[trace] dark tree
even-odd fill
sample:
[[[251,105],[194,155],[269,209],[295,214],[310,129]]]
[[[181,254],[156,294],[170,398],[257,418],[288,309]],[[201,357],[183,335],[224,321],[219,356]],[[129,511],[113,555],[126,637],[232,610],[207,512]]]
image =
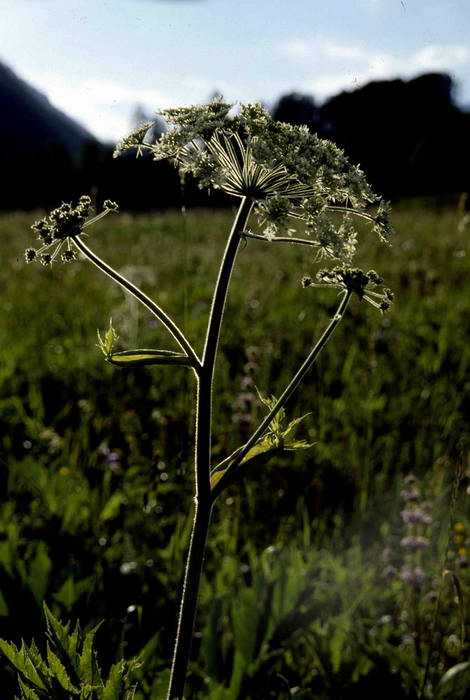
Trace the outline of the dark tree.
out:
[[[307,125],[311,131],[315,132],[318,130],[320,114],[313,97],[297,93],[292,93],[280,98],[272,110],[273,119],[294,125]]]

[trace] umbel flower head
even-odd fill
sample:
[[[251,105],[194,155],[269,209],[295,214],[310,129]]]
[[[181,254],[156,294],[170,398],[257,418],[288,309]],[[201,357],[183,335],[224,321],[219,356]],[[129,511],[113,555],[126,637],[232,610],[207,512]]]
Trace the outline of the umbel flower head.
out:
[[[238,113],[232,116],[231,112],[233,105],[216,98],[211,104],[164,110],[160,113],[168,125],[167,131],[153,144],[145,141],[151,123],[141,126],[117,146],[115,156],[130,148],[137,148],[137,154],[150,153],[156,161],[170,157],[183,175],[190,174],[197,179],[201,188],[216,188],[236,197],[250,197],[254,203],[254,211],[267,239],[283,233],[293,234],[295,225],[301,224],[317,248],[320,256],[350,264],[355,251],[357,234],[354,223],[357,218],[367,221],[382,242],[388,242],[392,233],[388,206],[373,193],[360,168],[350,163],[340,148],[310,132],[306,126],[295,126],[275,121],[260,104],[240,105]]]
[[[338,266],[331,269],[323,269],[318,272],[316,276],[317,282],[315,282],[309,277],[304,277],[301,284],[305,287],[313,286],[316,287],[331,287],[339,289],[341,291],[347,291],[353,293],[361,300],[365,300],[373,306],[383,312],[389,310],[393,300],[393,294],[390,289],[384,287],[381,292],[376,291],[383,281],[374,270],[365,272],[359,268],[341,267]]]
[[[82,196],[75,207],[70,203],[63,203],[46,217],[34,223],[31,227],[42,244],[39,248],[28,248],[25,252],[25,258],[28,263],[38,260],[44,265],[48,266],[60,256],[63,263],[70,262],[76,258],[76,252],[72,242],[80,236],[85,228],[112,211],[117,211],[118,205],[110,200],[105,200],[102,213],[92,218],[88,218],[91,211],[91,199],[87,196]]]

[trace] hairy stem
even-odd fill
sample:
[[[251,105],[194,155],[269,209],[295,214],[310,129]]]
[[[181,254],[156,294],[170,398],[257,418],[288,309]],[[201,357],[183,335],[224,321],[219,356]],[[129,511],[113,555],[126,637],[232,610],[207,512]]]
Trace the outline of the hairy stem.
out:
[[[195,439],[195,510],[192,534],[187,560],[170,680],[168,691],[167,700],[182,700],[186,674],[191,647],[197,604],[198,592],[213,501],[210,490],[211,446],[212,402],[212,385],[223,314],[231,275],[242,236],[252,208],[252,201],[244,198],[240,205],[226,246],[214,292],[207,330],[202,363],[198,377],[197,409]]]
[[[332,335],[334,331],[342,319],[352,294],[350,291],[345,291],[335,314],[324,332],[296,373],[275,404],[243,447],[235,452],[234,460],[226,474],[222,477],[213,490],[212,495],[214,500],[226,487],[230,483],[233,471],[240,463],[251,448],[264,433],[268,428],[272,420],[283,407],[294,392],[308,371],[314,363]]]
[[[211,503],[196,500],[193,525],[185,572],[175,648],[168,691],[167,700],[182,700],[187,669],[191,646],[200,580],[202,571],[205,547],[211,514]]]
[[[201,364],[199,359],[191,344],[186,338],[181,330],[169,316],[154,302],[137,287],[101,259],[89,248],[83,242],[78,236],[72,240],[75,245],[92,263],[116,282],[137,299],[161,322],[184,351],[194,362],[197,368]]]

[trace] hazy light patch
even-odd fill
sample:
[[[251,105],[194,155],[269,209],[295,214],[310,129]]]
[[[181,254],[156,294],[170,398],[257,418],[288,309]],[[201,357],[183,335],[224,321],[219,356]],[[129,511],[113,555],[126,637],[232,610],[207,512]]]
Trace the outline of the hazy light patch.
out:
[[[151,117],[160,109],[183,104],[176,96],[155,90],[142,88],[136,88],[110,80],[89,79],[76,82],[67,81],[64,77],[53,74],[29,74],[23,76],[45,94],[53,105],[80,123],[99,139],[106,142],[115,142],[127,134],[133,125],[131,121],[138,106]],[[191,86],[191,94],[203,92],[204,86],[200,80],[188,78],[186,82]]]
[[[464,64],[470,60],[470,49],[463,45],[451,46],[443,46],[429,45],[421,49],[414,54],[412,58],[416,70],[443,70],[445,66],[455,67]]]

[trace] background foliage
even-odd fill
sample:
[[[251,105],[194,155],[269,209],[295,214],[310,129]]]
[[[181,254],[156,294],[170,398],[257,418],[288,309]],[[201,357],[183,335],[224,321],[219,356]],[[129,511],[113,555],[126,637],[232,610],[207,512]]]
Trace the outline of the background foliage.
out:
[[[442,682],[444,671],[468,660],[470,570],[465,565],[469,521],[467,500],[470,391],[468,335],[469,259],[467,218],[462,203],[442,208],[430,200],[395,206],[394,224],[398,233],[392,250],[363,242],[360,266],[387,269],[386,283],[397,293],[393,311],[383,318],[356,301],[287,411],[289,419],[310,412],[298,435],[315,444],[310,451],[271,462],[232,488],[218,505],[210,535],[188,696],[215,699],[285,697],[349,698],[380,692],[383,697],[418,698],[429,659],[430,666],[423,692],[429,697],[462,697],[469,667]],[[44,645],[44,600],[54,614],[90,630],[103,620],[94,640],[104,679],[118,660],[140,655],[140,668],[132,668],[138,698],[162,698],[173,640],[178,590],[189,533],[191,501],[192,376],[183,368],[118,370],[106,364],[96,346],[96,328],[105,329],[111,315],[123,347],[172,347],[151,317],[89,265],[55,266],[50,270],[25,267],[21,251],[30,245],[28,215],[7,215],[0,222],[4,244],[0,302],[0,637],[18,646],[22,639]],[[301,289],[300,278],[313,272],[311,252],[249,241],[240,254],[232,282],[215,390],[215,452],[222,457],[236,447],[262,409],[252,383],[264,394],[280,392],[326,323],[337,301],[333,291]],[[96,226],[91,247],[157,299],[183,324],[186,335],[201,346],[215,270],[231,219],[230,211],[205,211],[134,217],[124,214]],[[406,533],[401,519],[403,476],[416,473],[422,498],[432,516],[431,547],[418,556],[427,581],[417,589],[386,573],[407,563],[400,541]],[[11,698],[17,690],[15,675],[5,661],[0,680]]]

